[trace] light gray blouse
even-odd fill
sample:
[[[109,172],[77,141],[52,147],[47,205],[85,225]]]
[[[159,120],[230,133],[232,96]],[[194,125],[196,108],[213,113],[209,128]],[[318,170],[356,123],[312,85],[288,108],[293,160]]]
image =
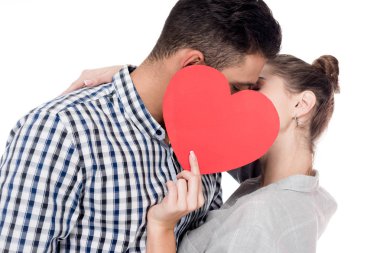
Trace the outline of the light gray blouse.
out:
[[[250,179],[243,182],[227,201],[221,209],[210,212],[206,222],[198,228],[187,233],[179,246],[178,253],[198,253],[202,252],[215,253],[221,253],[270,252],[303,253],[316,252],[316,242],[325,229],[329,220],[336,210],[337,204],[331,195],[319,186],[319,176],[317,171],[316,176],[295,175],[261,188],[259,178]]]

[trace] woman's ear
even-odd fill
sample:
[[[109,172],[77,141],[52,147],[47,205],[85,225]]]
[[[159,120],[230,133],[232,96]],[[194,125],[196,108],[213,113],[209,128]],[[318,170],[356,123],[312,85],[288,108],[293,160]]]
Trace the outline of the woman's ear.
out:
[[[203,53],[197,50],[190,49],[192,50],[187,51],[183,58],[183,60],[181,64],[182,66],[182,68],[193,65],[203,65],[205,64],[204,60],[204,56]]]
[[[301,118],[304,116],[309,114],[309,113],[314,107],[316,103],[316,97],[314,93],[314,92],[308,90],[301,93],[297,96],[297,101],[295,105],[295,116],[300,119]]]

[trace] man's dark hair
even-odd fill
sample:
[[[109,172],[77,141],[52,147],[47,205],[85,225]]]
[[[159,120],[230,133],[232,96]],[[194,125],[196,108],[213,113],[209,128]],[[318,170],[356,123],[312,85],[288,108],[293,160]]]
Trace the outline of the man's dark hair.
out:
[[[198,50],[204,54],[206,64],[219,70],[240,63],[244,56],[250,54],[260,54],[267,59],[271,59],[279,52],[282,38],[280,25],[273,17],[271,11],[263,1],[259,0],[179,0],[173,8],[166,21],[161,34],[156,44],[149,57],[152,60],[158,60],[171,56],[180,49],[185,48],[190,48]]]

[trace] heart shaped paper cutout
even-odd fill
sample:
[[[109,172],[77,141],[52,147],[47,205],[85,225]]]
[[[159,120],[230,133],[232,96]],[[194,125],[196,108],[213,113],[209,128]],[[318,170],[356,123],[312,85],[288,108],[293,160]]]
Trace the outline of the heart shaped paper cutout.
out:
[[[279,129],[279,119],[276,109],[270,100],[261,93],[250,90],[241,91],[231,95],[230,88],[227,80],[222,73],[211,67],[200,65],[194,65],[182,69],[175,74],[168,85],[163,102],[163,115],[168,136],[178,160],[184,169],[190,170],[189,153],[192,149],[197,157],[200,168],[202,174],[221,172],[237,168],[247,164],[261,157],[273,143],[277,136]]]

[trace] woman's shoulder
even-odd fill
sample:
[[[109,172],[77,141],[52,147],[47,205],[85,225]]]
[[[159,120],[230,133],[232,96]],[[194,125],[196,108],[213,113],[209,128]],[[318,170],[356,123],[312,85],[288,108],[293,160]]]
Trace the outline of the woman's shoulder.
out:
[[[214,253],[226,248],[233,248],[238,252],[247,252],[247,248],[254,247],[260,252],[271,251],[268,249],[281,249],[281,252],[313,252],[317,240],[323,231],[336,208],[335,200],[322,188],[318,184],[318,178],[301,177],[297,176],[288,178],[246,194],[236,194],[236,201],[212,214],[212,218],[207,220],[204,225],[188,234],[183,247],[196,247],[201,252],[206,249]],[[195,252],[193,249],[187,252]],[[242,193],[248,192],[243,189]],[[243,244],[245,248],[241,250]]]
[[[318,174],[314,177],[302,175],[295,175],[279,181],[275,183],[262,188],[248,195],[244,202],[236,201],[240,206],[236,209],[235,213],[244,217],[243,223],[248,223],[255,224],[272,234],[276,234],[280,235],[288,231],[305,230],[315,231],[320,234],[324,229],[337,208],[336,201],[326,190],[319,186],[319,179]]]

